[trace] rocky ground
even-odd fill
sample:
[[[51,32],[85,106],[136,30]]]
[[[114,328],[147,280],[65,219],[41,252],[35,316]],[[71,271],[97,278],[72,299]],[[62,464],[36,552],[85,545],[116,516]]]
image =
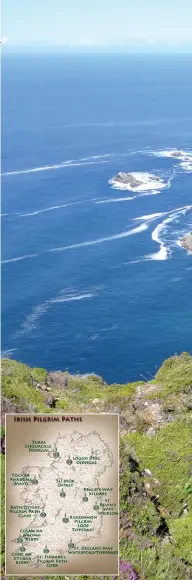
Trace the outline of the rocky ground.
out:
[[[189,233],[191,234],[185,236],[182,238],[181,239],[181,244],[188,252],[192,253],[192,233]]]
[[[44,412],[48,413],[83,412],[97,413],[116,412],[120,414],[120,576],[121,580],[153,580],[188,580],[192,579],[192,477],[192,356],[187,353],[166,360],[152,381],[145,383],[134,383],[107,385],[103,379],[95,375],[71,375],[67,372],[60,371],[47,373],[44,369],[33,369],[10,359],[2,359],[2,426],[1,443],[3,498],[4,496],[4,482],[3,478],[5,453],[4,434],[4,413],[17,412]],[[4,516],[3,508],[2,521]]]

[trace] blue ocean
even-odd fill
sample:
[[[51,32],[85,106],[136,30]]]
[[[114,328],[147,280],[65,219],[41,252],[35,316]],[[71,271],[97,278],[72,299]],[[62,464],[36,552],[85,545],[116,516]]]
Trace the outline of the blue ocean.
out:
[[[3,55],[2,70],[2,308],[2,346],[4,355],[34,366],[80,373],[97,373],[110,383],[121,383],[152,377],[164,359],[174,354],[190,350],[192,346],[192,303],[191,298],[192,256],[180,245],[180,239],[191,230],[192,210],[192,55],[68,54],[7,54]],[[132,174],[140,182],[136,188],[114,179],[119,172]]]

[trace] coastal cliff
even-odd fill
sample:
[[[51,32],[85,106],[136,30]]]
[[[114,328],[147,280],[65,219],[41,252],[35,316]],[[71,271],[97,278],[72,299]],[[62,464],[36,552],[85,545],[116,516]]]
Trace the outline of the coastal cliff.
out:
[[[2,422],[1,445],[2,469],[2,498],[4,502],[4,464],[5,460],[4,421],[5,413],[17,412],[72,413],[119,413],[120,419],[120,579],[165,580],[183,580],[192,578],[192,544],[190,532],[192,524],[192,460],[191,451],[192,429],[192,356],[183,352],[180,356],[176,355],[165,361],[152,381],[109,385],[100,377],[93,375],[71,375],[64,371],[48,372],[40,368],[32,368],[10,359],[2,359]],[[2,549],[2,566],[4,559],[4,530],[3,528]],[[2,514],[2,528],[4,525],[4,504]]]

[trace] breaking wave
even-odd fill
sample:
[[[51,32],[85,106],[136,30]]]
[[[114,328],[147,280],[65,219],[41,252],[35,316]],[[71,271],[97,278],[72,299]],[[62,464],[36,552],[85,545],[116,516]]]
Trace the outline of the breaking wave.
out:
[[[180,165],[184,170],[188,172],[192,172],[192,159],[191,157],[191,161],[184,161],[180,163]]]
[[[164,230],[165,229],[167,220],[165,220],[160,224],[158,225],[152,233],[152,240],[156,242],[160,245],[160,247],[159,251],[152,254],[148,256],[148,259],[155,260],[165,260],[167,259],[169,254],[165,244],[162,240],[160,235]]]
[[[178,208],[170,212],[167,218],[162,221],[152,232],[152,240],[158,243],[160,247],[158,252],[145,256],[145,259],[150,260],[164,260],[168,259],[171,255],[174,248],[179,243],[179,239],[188,232],[183,228],[182,224],[175,230],[169,231],[168,228],[170,223],[174,222],[178,223],[180,216],[185,214],[192,209],[192,206],[185,206],[181,208]],[[169,237],[165,239],[165,235],[169,232]]]
[[[125,264],[135,264],[146,261],[161,261],[166,260],[171,257],[173,251],[176,246],[181,246],[180,238],[187,234],[189,230],[189,225],[183,225],[179,223],[180,219],[180,216],[185,215],[188,211],[192,210],[192,206],[189,205],[177,208],[169,212],[164,212],[145,215],[134,218],[132,221],[142,221],[147,222],[149,227],[151,222],[160,218],[167,215],[168,217],[158,224],[151,234],[152,240],[159,244],[159,249],[158,251],[130,261]],[[171,230],[169,229],[169,225],[174,222],[179,225]],[[169,237],[167,239],[167,233]]]

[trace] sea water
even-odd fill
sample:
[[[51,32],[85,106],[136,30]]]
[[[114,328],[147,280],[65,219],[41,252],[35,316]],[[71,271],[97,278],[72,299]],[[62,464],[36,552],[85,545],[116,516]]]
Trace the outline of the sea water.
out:
[[[122,382],[152,377],[164,359],[176,353],[190,350],[192,345],[192,314],[191,295],[192,257],[181,247],[180,238],[190,231],[192,219],[192,55],[64,54],[4,54],[2,68],[2,103],[3,125],[2,162],[2,340],[3,354],[34,366],[84,373],[95,372],[109,382]],[[139,188],[125,187],[112,181],[118,172],[129,172],[143,181]],[[150,175],[157,176],[157,181],[150,182]]]

